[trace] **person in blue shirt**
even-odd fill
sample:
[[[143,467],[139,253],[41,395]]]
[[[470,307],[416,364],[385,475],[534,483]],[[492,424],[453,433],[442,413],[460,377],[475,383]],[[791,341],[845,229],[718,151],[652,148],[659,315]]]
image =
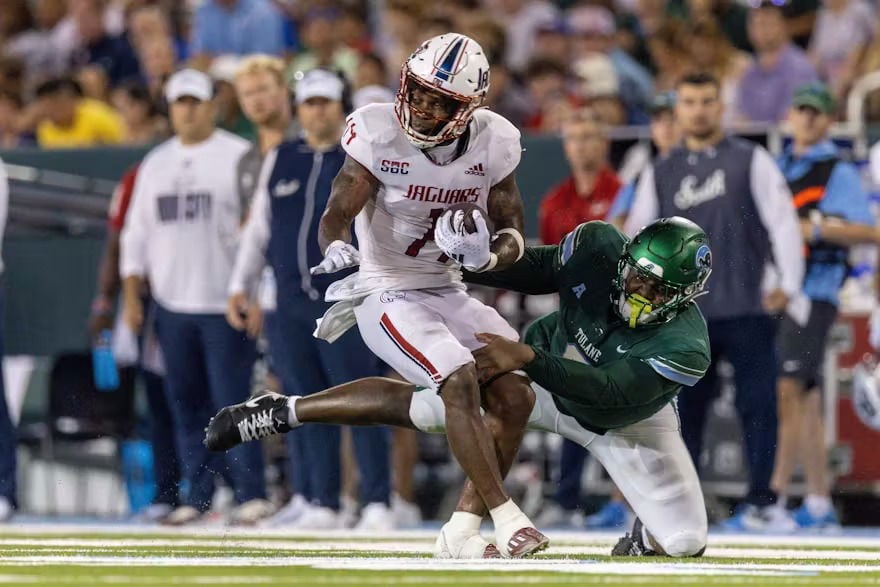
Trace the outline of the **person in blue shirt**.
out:
[[[650,165],[655,156],[664,156],[679,142],[680,138],[674,115],[675,93],[671,91],[657,93],[652,100],[650,111],[650,124],[651,144],[640,142],[629,149],[625,155],[618,175],[625,184],[620,189],[606,216],[606,221],[622,229],[634,200],[636,186],[641,175]]]
[[[859,173],[853,164],[844,160],[828,134],[835,110],[834,100],[825,84],[811,83],[796,89],[788,117],[793,136],[792,142],[778,159],[778,164],[789,185],[799,217],[804,240],[806,265],[802,306],[809,309],[805,325],[799,325],[791,315],[783,316],[778,335],[779,378],[778,383],[779,420],[777,456],[771,486],[778,494],[782,505],[799,457],[803,464],[807,485],[807,494],[803,505],[793,513],[793,520],[799,527],[820,528],[839,525],[831,503],[827,467],[827,451],[821,411],[820,372],[828,333],[837,316],[839,301],[838,293],[849,271],[847,260],[850,246],[862,243],[878,243],[878,235]]]
[[[225,54],[242,55],[261,53],[277,56],[282,56],[285,50],[285,40],[283,16],[270,0],[206,0],[197,11],[194,18],[190,49],[190,53],[198,63],[205,65],[216,56]]]

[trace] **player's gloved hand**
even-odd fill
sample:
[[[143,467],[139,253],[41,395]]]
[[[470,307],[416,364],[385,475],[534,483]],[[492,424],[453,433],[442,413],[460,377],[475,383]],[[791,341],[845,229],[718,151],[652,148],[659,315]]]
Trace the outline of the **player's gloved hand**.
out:
[[[358,265],[360,262],[360,252],[353,246],[340,240],[332,242],[325,251],[325,258],[316,266],[310,269],[311,275],[327,274]]]
[[[880,351],[880,304],[873,309],[870,319],[869,326],[869,342],[875,351]]]
[[[470,271],[479,271],[489,264],[491,257],[491,238],[486,221],[478,211],[472,211],[472,215],[476,228],[476,232],[468,234],[464,223],[465,219],[463,210],[445,212],[438,220],[435,227],[434,241],[444,253]]]

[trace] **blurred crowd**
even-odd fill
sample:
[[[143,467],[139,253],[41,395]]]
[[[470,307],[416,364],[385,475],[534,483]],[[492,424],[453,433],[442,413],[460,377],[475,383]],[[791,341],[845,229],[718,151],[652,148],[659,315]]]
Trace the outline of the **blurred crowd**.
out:
[[[809,0],[764,2],[780,9],[760,10],[757,0],[473,0],[449,0],[439,3],[405,0],[4,0],[0,21],[0,148],[35,144],[45,148],[112,144],[143,145],[156,143],[170,134],[161,87],[170,74],[186,64],[208,72],[220,87],[220,126],[251,140],[255,130],[242,114],[229,84],[237,62],[247,54],[264,53],[285,59],[287,80],[317,66],[341,70],[353,87],[355,105],[392,99],[401,62],[424,39],[450,30],[466,34],[480,42],[493,68],[488,106],[529,132],[558,132],[562,121],[579,107],[589,105],[611,126],[648,124],[651,95],[671,89],[676,79],[691,71],[710,71],[722,81],[726,123],[778,123],[785,117],[795,86],[817,79],[828,83],[837,101],[845,96],[856,80],[880,65],[880,38],[876,34],[876,6],[872,0]],[[880,118],[880,101],[868,101],[868,120]]]

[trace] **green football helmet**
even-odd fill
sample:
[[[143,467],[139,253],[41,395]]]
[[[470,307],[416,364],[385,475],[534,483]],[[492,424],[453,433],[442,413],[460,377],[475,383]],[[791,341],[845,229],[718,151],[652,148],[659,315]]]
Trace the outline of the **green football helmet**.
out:
[[[625,246],[619,263],[612,301],[619,316],[632,328],[646,324],[654,324],[669,321],[686,308],[693,299],[705,293],[704,288],[711,271],[712,257],[707,235],[698,225],[689,220],[679,217],[661,218],[643,228]],[[627,282],[634,276],[652,283],[663,301],[657,304],[637,293],[626,293]]]

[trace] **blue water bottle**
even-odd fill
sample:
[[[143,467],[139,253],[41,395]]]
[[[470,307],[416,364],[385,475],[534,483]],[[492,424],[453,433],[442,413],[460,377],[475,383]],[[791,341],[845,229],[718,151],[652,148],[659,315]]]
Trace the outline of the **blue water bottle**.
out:
[[[112,332],[106,329],[101,331],[94,343],[92,350],[93,370],[95,386],[99,391],[114,391],[118,389],[119,385],[119,377],[117,368],[112,351]]]

